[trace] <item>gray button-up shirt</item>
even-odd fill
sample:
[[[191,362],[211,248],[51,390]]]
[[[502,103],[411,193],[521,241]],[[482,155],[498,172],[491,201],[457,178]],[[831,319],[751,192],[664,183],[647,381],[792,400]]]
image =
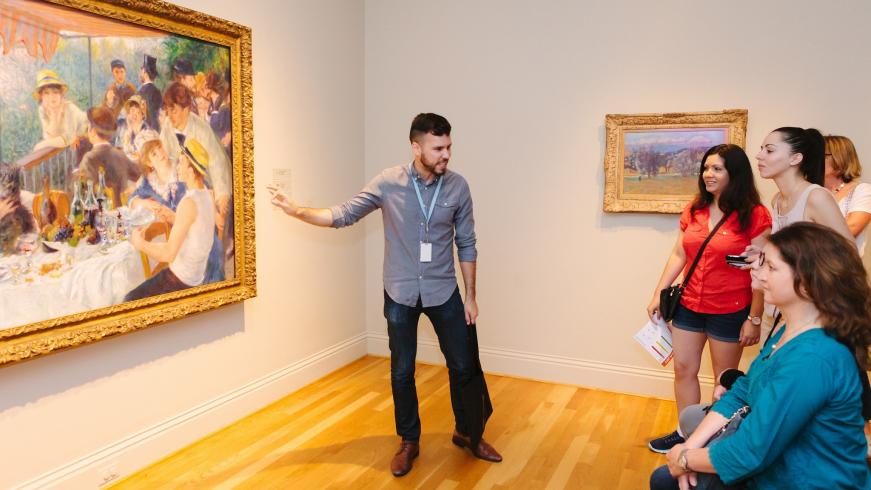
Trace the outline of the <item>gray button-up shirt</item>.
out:
[[[416,179],[425,206],[428,211],[439,180],[435,179],[428,185],[424,183],[411,165],[402,165],[385,169],[358,194],[343,204],[332,207],[333,227],[338,228],[351,225],[378,208],[382,209],[385,238],[385,254],[383,268],[384,285],[389,296],[398,303],[414,307],[420,297],[423,307],[442,305],[447,301],[457,286],[452,243],[456,242],[459,262],[475,262],[477,257],[472,200],[468,184],[462,176],[449,170],[441,177],[443,181],[431,218],[427,238],[426,223],[411,178]],[[421,241],[432,242],[432,261],[427,263],[420,261]]]

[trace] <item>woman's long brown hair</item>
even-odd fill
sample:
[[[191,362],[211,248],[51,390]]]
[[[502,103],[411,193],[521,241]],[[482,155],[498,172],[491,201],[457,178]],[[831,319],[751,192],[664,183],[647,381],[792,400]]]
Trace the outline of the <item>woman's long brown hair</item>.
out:
[[[771,236],[770,241],[779,251],[783,259],[794,271],[794,288],[799,297],[812,301],[821,315],[824,329],[832,336],[849,347],[859,363],[866,370],[868,366],[868,347],[871,342],[871,289],[866,271],[854,243],[827,227],[809,222],[799,222],[786,227]]]

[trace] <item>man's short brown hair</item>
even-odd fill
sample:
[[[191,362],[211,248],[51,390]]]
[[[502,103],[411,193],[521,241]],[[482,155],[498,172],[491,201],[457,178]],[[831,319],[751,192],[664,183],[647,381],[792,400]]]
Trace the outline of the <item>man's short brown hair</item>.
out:
[[[174,82],[164,91],[163,101],[163,105],[168,108],[173,105],[177,105],[183,108],[190,108],[192,99],[189,89],[180,83],[178,82]]]

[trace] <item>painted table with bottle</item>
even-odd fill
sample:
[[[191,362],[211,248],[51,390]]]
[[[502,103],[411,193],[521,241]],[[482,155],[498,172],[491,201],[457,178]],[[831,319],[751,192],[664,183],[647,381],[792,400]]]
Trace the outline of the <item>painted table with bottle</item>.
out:
[[[126,294],[144,281],[145,275],[141,255],[128,241],[132,227],[148,226],[155,219],[150,210],[143,208],[112,208],[110,199],[100,195],[99,199],[90,184],[83,200],[77,187],[68,218],[44,225],[40,233],[23,234],[18,238],[17,253],[0,258],[0,329],[12,327],[77,313],[121,303]]]

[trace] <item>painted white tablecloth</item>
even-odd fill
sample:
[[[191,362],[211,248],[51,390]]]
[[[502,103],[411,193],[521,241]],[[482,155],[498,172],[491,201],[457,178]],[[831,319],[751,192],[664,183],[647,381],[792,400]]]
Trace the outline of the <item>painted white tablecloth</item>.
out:
[[[67,247],[62,250],[74,258],[71,267],[59,276],[31,274],[32,283],[23,281],[16,285],[9,275],[0,282],[0,329],[17,326],[121,303],[126,294],[144,281],[144,272],[140,254],[128,242],[124,241],[113,245],[102,253],[98,245],[79,244],[76,248]],[[34,269],[38,271],[40,264],[50,261],[59,261],[62,252],[47,254],[39,252],[33,256]],[[14,260],[8,257],[3,260]]]

